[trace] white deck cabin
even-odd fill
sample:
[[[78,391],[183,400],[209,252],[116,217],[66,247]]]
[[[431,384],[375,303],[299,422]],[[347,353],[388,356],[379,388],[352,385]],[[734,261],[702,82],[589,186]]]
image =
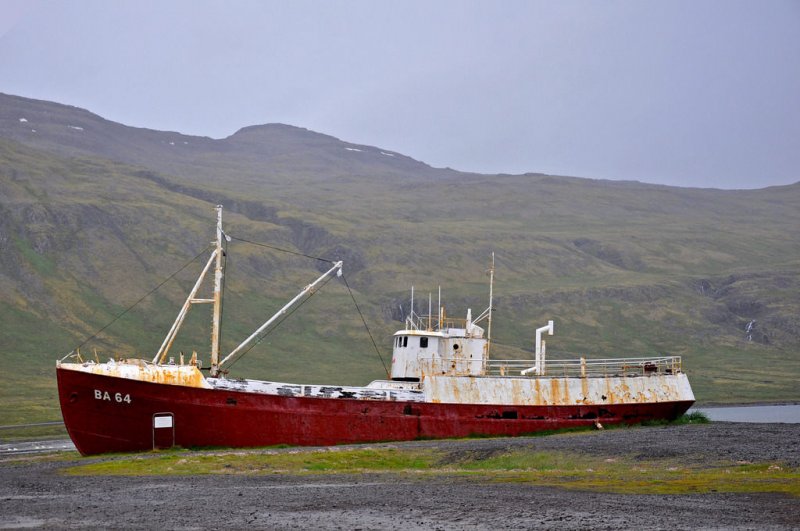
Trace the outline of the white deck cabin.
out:
[[[424,328],[417,326],[411,320],[407,320],[407,328],[394,333],[391,373],[391,380],[411,382],[419,381],[425,376],[441,375],[464,376],[480,376],[485,374],[489,355],[489,341],[484,336],[484,329],[472,322],[470,310],[466,320],[439,319],[435,324],[431,319],[427,319],[428,326]]]

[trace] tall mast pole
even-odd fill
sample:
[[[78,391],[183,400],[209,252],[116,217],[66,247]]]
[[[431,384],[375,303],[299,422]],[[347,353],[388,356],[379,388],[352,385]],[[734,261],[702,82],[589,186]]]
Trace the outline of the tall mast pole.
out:
[[[412,330],[413,329],[415,328],[414,323],[414,287],[412,284],[411,289],[411,308],[410,312],[411,322],[410,326]]]
[[[432,296],[430,292],[429,293],[429,306],[428,319],[428,323],[427,330],[430,331],[432,330]]]
[[[437,311],[438,316],[438,320],[437,329],[441,331],[442,325],[441,294],[441,286],[439,286],[438,289],[438,313]]]
[[[217,217],[216,244],[216,259],[214,275],[213,308],[212,333],[211,336],[211,368],[210,372],[211,376],[217,376],[219,367],[220,325],[222,296],[222,291],[221,282],[223,273],[222,270],[222,238],[223,234],[222,227],[222,215],[223,205],[216,205]]]
[[[487,333],[487,353],[490,351],[491,341],[492,319],[493,307],[493,280],[495,268],[495,254],[496,253],[492,252],[492,259],[491,268],[489,269],[490,281],[489,304],[488,320]]]

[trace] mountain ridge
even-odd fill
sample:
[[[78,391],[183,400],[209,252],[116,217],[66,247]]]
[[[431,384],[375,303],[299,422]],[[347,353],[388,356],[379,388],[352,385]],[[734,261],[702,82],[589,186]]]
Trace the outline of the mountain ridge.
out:
[[[181,169],[188,164],[187,158],[196,157],[200,153],[228,154],[240,158],[243,153],[261,160],[277,157],[291,157],[294,153],[307,149],[323,149],[327,152],[312,169],[331,163],[330,150],[336,148],[348,150],[350,155],[379,156],[385,171],[405,172],[435,170],[426,164],[391,150],[345,142],[332,136],[285,124],[268,124],[247,126],[226,137],[218,139],[130,126],[108,120],[81,108],[0,93],[0,136],[32,146],[55,151],[65,156],[86,155],[101,156],[126,163],[137,164],[159,157],[173,158],[168,165],[161,166],[162,171],[176,170],[176,176],[187,176],[189,172]],[[342,170],[359,173],[359,160],[352,158]]]
[[[34,146],[41,144],[24,130],[36,125],[22,114],[43,118],[43,122],[51,126],[55,115],[61,126],[76,133],[70,137],[58,135],[57,141],[44,142],[48,149],[61,148],[63,154],[71,155],[76,152],[63,151],[70,142],[80,138],[75,127],[86,129],[87,124],[98,124],[113,130],[145,134],[151,147],[179,147],[183,145],[224,152],[241,144],[252,144],[245,139],[264,135],[269,140],[276,135],[268,134],[274,131],[288,132],[295,140],[295,148],[307,148],[316,144],[335,145],[398,159],[410,165],[407,169],[415,170],[424,169],[457,178],[480,179],[484,177],[549,177],[559,179],[578,179],[615,185],[639,185],[647,187],[664,187],[669,189],[712,190],[731,192],[749,191],[800,185],[800,181],[786,185],[776,185],[758,189],[726,189],[676,186],[632,180],[597,179],[589,177],[575,177],[529,172],[519,174],[464,172],[446,168],[435,168],[423,162],[390,149],[348,142],[331,135],[314,131],[307,128],[281,123],[255,124],[241,127],[229,136],[217,138],[200,135],[190,135],[174,131],[162,131],[145,127],[129,126],[106,119],[86,109],[70,105],[0,93],[0,136]],[[101,154],[84,147],[79,153],[90,155]],[[122,160],[134,164],[139,158]],[[22,127],[18,127],[22,118],[27,120]],[[79,148],[80,142],[73,147]]]

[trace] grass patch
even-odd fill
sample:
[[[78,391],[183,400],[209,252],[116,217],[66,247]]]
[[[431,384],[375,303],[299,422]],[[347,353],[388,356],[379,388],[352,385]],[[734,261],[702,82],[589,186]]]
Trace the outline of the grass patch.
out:
[[[13,465],[17,465],[33,463],[66,463],[73,462],[77,459],[81,459],[80,454],[76,451],[61,451],[52,453],[25,455],[10,455],[0,459],[0,466]]]
[[[702,412],[698,411],[693,411],[693,412],[684,414],[676,420],[671,423],[673,424],[706,424],[711,422],[709,418]]]
[[[33,249],[28,241],[23,239],[18,236],[12,236],[12,238],[15,248],[36,271],[38,273],[45,276],[53,276],[56,272],[56,266],[54,261],[51,257],[38,253]]]
[[[679,464],[656,461],[634,462],[630,460],[619,460],[612,462],[595,462],[589,468],[569,471],[536,471],[526,470],[506,474],[494,480],[530,483],[571,489],[630,494],[685,494],[718,492],[739,493],[774,492],[800,496],[800,470],[787,469],[777,464],[763,463],[752,465],[725,463],[686,467]]]
[[[278,474],[299,475],[389,473],[427,479],[453,477],[483,481],[522,483],[571,489],[628,494],[685,494],[718,492],[741,493],[774,492],[800,496],[800,470],[785,467],[777,463],[742,464],[721,461],[698,464],[687,464],[671,459],[640,460],[633,457],[607,457],[565,452],[518,449],[488,455],[480,450],[449,452],[440,450],[412,448],[367,448],[351,449],[244,451],[216,453],[197,453],[184,451],[146,454],[131,457],[121,456],[99,462],[67,468],[64,473],[70,475],[158,476],[227,474],[244,475]]]
[[[662,419],[645,421],[640,424],[643,426],[679,425],[694,424],[706,424],[711,422],[705,414],[699,411],[694,411],[690,413],[686,413],[674,420],[666,420]]]
[[[61,423],[36,426],[2,426],[0,430],[0,442],[27,441],[36,440],[65,439],[68,435],[65,426]]]
[[[431,469],[439,458],[433,451],[403,451],[391,449],[367,449],[347,450],[329,449],[312,451],[302,450],[255,452],[194,453],[190,452],[173,452],[148,454],[99,462],[70,468],[65,473],[72,475],[161,475],[256,474],[283,473],[291,474],[332,473],[345,474],[369,472],[404,472]]]

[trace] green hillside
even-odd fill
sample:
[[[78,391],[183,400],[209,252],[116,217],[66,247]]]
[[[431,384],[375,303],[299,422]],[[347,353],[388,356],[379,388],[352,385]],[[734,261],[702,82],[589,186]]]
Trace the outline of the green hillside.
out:
[[[749,191],[695,189],[540,175],[478,175],[433,168],[387,149],[350,144],[325,135],[285,125],[253,126],[220,140],[126,127],[73,107],[0,95],[0,292],[5,303],[0,308],[0,361],[10,369],[0,385],[3,408],[0,425],[58,418],[53,364],[205,249],[213,236],[214,204],[224,204],[226,231],[236,237],[310,255],[345,260],[345,273],[388,364],[390,336],[408,305],[409,286],[415,285],[418,301],[441,285],[449,316],[482,310],[488,303],[485,271],[493,251],[497,255],[495,357],[530,358],[534,329],[554,318],[557,334],[547,343],[550,358],[576,354],[600,357],[681,354],[699,400],[729,402],[796,399],[800,364],[800,184]],[[280,380],[358,384],[383,375],[383,368],[341,281],[334,281],[233,367],[234,375]],[[320,272],[319,262],[234,240],[229,244],[222,349],[230,349]],[[84,355],[153,357],[202,264],[202,256],[83,347]],[[175,349],[207,355],[209,315],[205,307],[194,310]]]

